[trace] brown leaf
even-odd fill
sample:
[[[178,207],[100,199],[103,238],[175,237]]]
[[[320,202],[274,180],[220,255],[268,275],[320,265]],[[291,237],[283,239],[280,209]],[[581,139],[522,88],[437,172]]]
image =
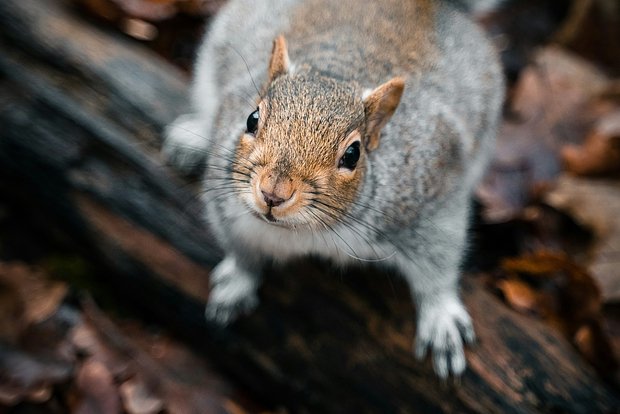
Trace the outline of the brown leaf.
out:
[[[139,324],[125,324],[124,330],[98,309],[91,300],[83,303],[85,318],[102,344],[115,354],[125,356],[128,366],[127,371],[134,374],[133,378],[140,383],[124,382],[123,401],[127,410],[145,410],[161,402],[166,412],[184,414],[211,412],[222,412],[227,401],[234,395],[221,379],[209,368],[203,360],[167,336],[147,334]]]
[[[73,308],[68,305],[63,304],[55,314],[51,317],[40,323],[29,326],[24,332],[20,340],[19,344],[22,349],[33,354],[48,357],[56,357],[63,360],[74,362],[76,359],[76,349],[70,339],[70,333],[73,328],[80,321],[79,313]]]
[[[67,286],[62,283],[50,283],[36,286],[36,288],[32,287],[30,288],[32,289],[28,295],[28,305],[26,308],[26,318],[31,323],[37,323],[46,319],[56,312],[59,305],[66,295],[67,291]]]
[[[597,107],[592,100],[602,94],[610,80],[601,72],[587,62],[559,48],[547,47],[539,52],[531,65],[524,70],[515,88],[509,116],[505,118],[499,130],[495,155],[488,172],[477,191],[477,195],[483,206],[483,217],[487,223],[505,222],[520,216],[527,205],[540,194],[561,171],[559,148],[566,143],[582,142],[585,135],[599,115]]]
[[[540,313],[539,302],[539,296],[535,290],[525,283],[518,280],[511,279],[507,280],[501,280],[497,282],[497,287],[501,290],[509,304],[514,308],[522,312],[530,311],[533,312]]]
[[[566,331],[572,335],[577,328],[588,321],[599,318],[602,305],[600,291],[595,281],[584,268],[575,263],[563,254],[551,252],[538,252],[533,254],[525,255],[518,258],[506,259],[502,262],[502,270],[514,278],[528,278],[533,287],[546,292],[556,305],[555,308],[550,308],[550,316],[553,315],[566,324]]]
[[[620,365],[609,340],[602,328],[600,320],[595,320],[580,327],[575,334],[573,342],[582,355],[592,364],[603,377],[611,381],[618,381],[618,370]]]
[[[13,405],[25,399],[31,399],[38,401],[49,398],[49,386],[67,381],[72,373],[73,363],[56,359],[39,357],[10,346],[0,345],[0,402],[7,405]]]
[[[582,111],[591,104],[593,100],[604,92],[610,80],[603,72],[589,62],[570,52],[558,47],[551,46],[540,50],[533,62],[523,73],[519,82],[511,108],[522,121],[529,122],[540,128],[538,132],[545,132],[552,135],[544,139],[571,140],[575,138],[579,139],[585,126],[595,120]],[[570,125],[578,127],[576,131],[556,129],[561,125],[566,126]]]
[[[531,198],[531,189],[533,185],[531,178],[531,170],[530,166],[520,161],[508,162],[504,162],[495,160],[482,182],[478,187],[476,191],[476,196],[483,207],[483,218],[485,223],[501,223],[510,221],[519,216]]]
[[[31,324],[40,322],[48,318],[55,312],[67,293],[67,287],[64,283],[47,280],[47,277],[40,269],[19,263],[0,263],[0,282],[12,290],[22,303],[24,318],[26,324]]]
[[[111,414],[120,413],[121,409],[119,393],[112,376],[108,369],[102,363],[90,359],[83,363],[78,372],[75,382],[78,392],[78,400],[72,412],[76,414]]]
[[[54,385],[68,381],[72,376],[74,365],[72,350],[66,347],[67,343],[63,338],[66,333],[68,320],[58,310],[67,292],[67,286],[62,283],[49,281],[40,269],[17,262],[0,263],[0,401],[7,405],[17,404],[22,401],[43,402],[49,399]]]
[[[588,136],[582,145],[571,145],[565,146],[562,150],[562,157],[566,170],[578,175],[595,175],[612,174],[620,172],[620,108],[603,117],[597,124],[594,129]]]
[[[504,260],[501,268],[508,276],[509,280],[500,280],[495,283],[504,294],[513,307],[519,310],[536,311],[550,327],[561,332],[605,378],[612,379],[617,375],[618,361],[614,354],[608,337],[600,326],[603,319],[601,295],[597,285],[586,269],[578,265],[563,254],[548,252],[541,252]]]
[[[586,265],[600,287],[604,301],[620,301],[620,213],[620,180],[608,179],[590,179],[564,175],[559,178],[555,187],[545,198],[545,202],[557,209],[564,211],[592,230],[595,236],[594,244],[589,253]]]
[[[121,386],[120,390],[124,408],[130,414],[152,414],[160,412],[164,406],[163,401],[157,396],[155,394],[139,377],[135,377],[124,382]]]
[[[107,342],[101,338],[96,329],[98,329],[87,322],[83,322],[75,326],[71,333],[70,337],[73,344],[80,352],[89,356],[91,360],[96,361],[102,364],[111,372],[114,377],[126,377],[135,373],[130,367],[131,363],[130,356],[119,352],[114,348],[109,346]]]
[[[152,24],[140,19],[128,18],[123,21],[121,25],[121,29],[127,34],[137,39],[146,41],[153,40],[157,37],[158,33],[158,29]]]

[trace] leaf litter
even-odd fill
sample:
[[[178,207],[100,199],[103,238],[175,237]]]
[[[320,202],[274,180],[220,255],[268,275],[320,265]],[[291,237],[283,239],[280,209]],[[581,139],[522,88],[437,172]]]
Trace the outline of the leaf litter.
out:
[[[488,285],[517,311],[539,318],[564,335],[603,378],[616,387],[620,387],[618,312],[612,312],[620,302],[620,163],[620,97],[617,80],[590,62],[559,46],[546,46],[534,52],[532,63],[523,70],[509,95],[504,120],[499,132],[497,149],[490,170],[477,191],[477,199],[481,206],[477,237],[485,247],[497,246],[494,260],[486,259]],[[487,248],[479,253],[494,256]]]
[[[66,283],[51,280],[41,268],[16,262],[0,262],[0,407],[32,406],[43,412],[100,413],[152,414],[159,413],[186,414],[197,413],[241,413],[262,411],[223,379],[203,360],[190,350],[162,332],[147,330],[141,323],[134,321],[117,321],[98,308],[92,298],[81,299],[77,308]]]

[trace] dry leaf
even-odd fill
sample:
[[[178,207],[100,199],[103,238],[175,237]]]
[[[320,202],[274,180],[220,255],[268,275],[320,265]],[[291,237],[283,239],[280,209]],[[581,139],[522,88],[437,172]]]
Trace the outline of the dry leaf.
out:
[[[147,334],[142,326],[128,323],[124,330],[95,306],[94,302],[88,300],[83,303],[85,319],[95,334],[98,342],[112,354],[124,359],[128,365],[126,374],[140,383],[125,382],[122,389],[123,399],[127,411],[133,410],[140,412],[158,405],[160,401],[165,411],[174,414],[201,414],[205,412],[221,412],[231,393],[224,384],[210,369],[204,361],[166,336]],[[92,342],[92,338],[86,341],[82,338],[81,342]]]
[[[78,400],[72,412],[78,414],[87,414],[98,413],[115,414],[121,412],[120,398],[117,387],[114,383],[112,375],[106,367],[101,363],[97,361],[88,359],[79,369],[76,379],[76,386],[78,390]]]
[[[483,219],[488,223],[506,222],[520,216],[527,205],[547,189],[548,184],[561,172],[561,166],[559,150],[563,144],[581,142],[599,115],[599,108],[591,102],[605,90],[609,82],[607,76],[587,62],[558,48],[548,47],[540,51],[532,64],[523,71],[514,91],[510,116],[506,117],[499,130],[495,155],[488,172],[477,191],[477,195],[483,206]]]
[[[588,136],[582,145],[573,145],[565,146],[562,150],[562,157],[566,170],[578,175],[595,175],[612,174],[620,172],[620,109],[616,109],[615,111],[603,117],[597,124],[594,129]]]
[[[121,25],[121,29],[127,34],[139,40],[148,41],[153,40],[157,37],[158,33],[158,29],[153,25],[143,20],[132,18],[128,18],[123,21]]]
[[[41,322],[55,313],[67,292],[67,287],[65,283],[50,281],[47,277],[40,269],[20,263],[0,263],[0,281],[5,287],[5,289],[12,289],[14,295],[18,297],[23,307],[23,315],[24,321],[27,325]]]
[[[70,338],[75,347],[81,354],[85,354],[89,356],[91,360],[96,361],[102,364],[111,372],[114,377],[127,377],[135,373],[130,368],[130,356],[117,352],[117,350],[107,344],[105,340],[102,340],[95,327],[87,322],[82,322],[74,327],[71,333]]]
[[[574,331],[588,321],[599,318],[602,304],[600,291],[596,282],[591,276],[586,269],[575,263],[563,254],[551,252],[538,252],[516,258],[506,259],[501,263],[502,270],[512,278],[519,278],[527,281],[536,289],[546,292],[549,299],[553,299],[554,306],[549,306],[549,316],[553,315],[564,322],[565,331],[573,335]]]
[[[124,408],[130,414],[154,414],[158,413],[163,409],[164,405],[163,401],[150,390],[143,381],[138,378],[140,377],[134,377],[125,382],[121,385],[120,390]]]
[[[25,400],[33,402],[43,402],[49,399],[52,392],[52,386],[69,380],[72,374],[74,362],[71,355],[64,353],[62,336],[66,333],[66,328],[58,323],[61,318],[58,310],[67,292],[67,286],[63,283],[49,281],[40,269],[20,263],[0,263],[0,402],[6,405],[13,405]]]
[[[601,296],[595,281],[584,268],[578,265],[562,254],[547,252],[540,252],[535,254],[525,255],[517,258],[505,259],[502,263],[502,270],[510,279],[496,281],[496,285],[504,294],[511,305],[518,310],[536,311],[550,327],[560,331],[605,378],[613,379],[618,373],[618,359],[613,353],[610,341],[600,325],[603,318]]]
[[[537,292],[528,285],[518,280],[510,279],[508,280],[501,280],[497,282],[497,287],[501,290],[509,304],[514,308],[522,312],[526,312],[529,311],[539,313],[539,298]]]
[[[548,204],[573,216],[577,221],[590,228],[595,235],[595,241],[590,251],[587,266],[600,287],[604,301],[620,301],[620,180],[604,179],[593,179],[574,177],[565,174],[558,179],[555,189],[545,196],[545,200]]]
[[[25,399],[36,401],[41,401],[50,397],[50,386],[67,381],[72,374],[73,364],[66,361],[56,359],[39,357],[22,351],[22,350],[4,345],[0,345],[0,403],[7,405],[13,405]]]
[[[600,320],[595,320],[590,323],[584,325],[578,329],[574,336],[573,342],[582,355],[602,374],[605,379],[613,382],[620,379],[618,370],[620,366],[611,344],[606,334],[602,328]],[[616,383],[617,387],[620,383]]]

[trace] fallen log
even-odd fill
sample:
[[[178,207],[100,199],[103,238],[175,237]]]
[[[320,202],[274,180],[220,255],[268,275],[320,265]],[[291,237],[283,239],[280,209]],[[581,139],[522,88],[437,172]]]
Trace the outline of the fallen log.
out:
[[[369,269],[354,269],[340,274],[324,263],[305,261],[280,269],[269,269],[258,310],[224,330],[206,324],[202,310],[208,294],[208,271],[222,256],[200,220],[199,208],[187,186],[162,166],[157,154],[162,128],[184,109],[187,85],[182,75],[128,40],[89,26],[63,0],[5,0],[0,3],[0,184],[7,197],[48,234],[62,232],[80,252],[107,271],[107,281],[124,298],[191,343],[241,387],[266,404],[296,412],[397,412],[496,413],[618,412],[620,397],[602,383],[565,340],[537,321],[511,311],[489,293],[478,279],[469,275],[464,282],[464,297],[475,322],[479,343],[467,351],[469,369],[459,383],[441,383],[433,374],[430,362],[419,363],[412,358],[413,309],[403,282],[392,275]]]

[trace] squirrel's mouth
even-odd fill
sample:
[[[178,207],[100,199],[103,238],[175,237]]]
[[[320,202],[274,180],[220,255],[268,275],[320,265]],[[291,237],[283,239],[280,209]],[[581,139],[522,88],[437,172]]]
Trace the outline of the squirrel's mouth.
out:
[[[279,227],[287,228],[291,227],[288,224],[283,221],[276,218],[272,213],[271,208],[265,213],[261,213],[254,211],[252,212],[255,217],[261,220],[268,222],[268,223]]]
[[[268,221],[272,223],[277,223],[278,221],[273,215],[271,211],[271,209],[269,209],[269,211],[265,214],[263,214],[263,217]]]

